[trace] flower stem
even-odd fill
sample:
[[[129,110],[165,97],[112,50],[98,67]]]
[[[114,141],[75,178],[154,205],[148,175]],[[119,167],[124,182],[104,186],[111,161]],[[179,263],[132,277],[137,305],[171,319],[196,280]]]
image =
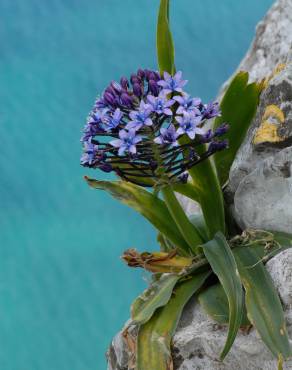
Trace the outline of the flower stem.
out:
[[[189,246],[192,253],[197,254],[198,252],[198,246],[203,243],[203,241],[194,225],[189,220],[182,207],[177,199],[173,190],[171,186],[166,186],[161,189],[166,204],[169,211],[172,216],[185,240]]]

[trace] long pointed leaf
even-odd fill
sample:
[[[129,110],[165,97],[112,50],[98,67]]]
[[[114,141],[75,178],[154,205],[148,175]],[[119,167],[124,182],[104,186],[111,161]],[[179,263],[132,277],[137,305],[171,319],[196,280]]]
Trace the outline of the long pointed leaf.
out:
[[[240,247],[234,249],[234,255],[236,259],[239,271],[246,293],[246,305],[249,319],[256,328],[262,339],[273,354],[278,358],[282,356],[285,360],[292,355],[286,328],[283,311],[279,297],[272,280],[269,274],[257,254],[249,247]]]
[[[137,298],[133,303],[131,307],[131,316],[133,323],[138,324],[143,324],[149,320],[152,316],[156,309],[165,305],[169,300],[172,294],[173,289],[178,280],[179,280],[180,276],[173,274],[164,274],[158,280],[153,282],[150,287],[145,290],[142,295]]]
[[[260,92],[262,88],[261,84],[255,83],[248,84],[248,72],[239,72],[231,82],[224,96],[220,105],[222,113],[220,117],[217,117],[214,124],[215,129],[223,123],[228,123],[230,127],[226,135],[229,142],[229,149],[216,153],[214,157],[217,170],[221,185],[224,185],[228,179],[229,171],[238,150],[246,135],[246,133],[255,114],[258,105]]]
[[[209,239],[212,239],[217,232],[221,231],[224,235],[225,231],[225,225],[224,204],[223,195],[212,158],[207,158],[202,162],[191,168],[189,171],[192,181],[188,185],[187,193],[183,194],[194,200],[199,202],[207,225]],[[190,142],[189,138],[184,137],[178,140],[182,145]],[[199,153],[206,150],[205,146],[197,149]],[[182,194],[186,191],[178,187],[174,190],[181,192]],[[193,186],[193,191],[190,191],[190,186]]]
[[[188,254],[188,246],[176,225],[163,201],[141,187],[124,181],[101,181],[85,178],[88,184],[95,189],[104,190],[108,192],[122,203],[134,209],[141,214],[152,223],[152,224],[178,247],[182,254]]]
[[[242,320],[243,304],[243,292],[241,283],[237,269],[236,263],[230,248],[224,236],[220,233],[218,233],[213,240],[203,245],[204,253],[214,272],[218,277],[223,287],[228,299],[229,309],[229,329],[227,339],[223,350],[221,354],[221,360],[225,357],[229,351],[233,343]]]
[[[207,288],[200,292],[198,296],[199,303],[200,303],[206,313],[214,320],[221,324],[227,324],[229,320],[229,311],[228,300],[225,292],[221,284],[218,281],[218,283]],[[244,305],[243,313],[241,322],[241,326],[249,326],[250,323],[247,317],[247,313]]]
[[[189,172],[192,178],[192,183],[198,196],[202,210],[208,229],[208,234],[210,239],[213,238],[217,231],[221,231],[224,235],[225,231],[224,200],[218,178],[211,158],[209,158],[190,169]]]
[[[173,74],[175,70],[174,61],[174,46],[169,24],[169,0],[161,0],[160,5],[157,24],[157,56],[160,73],[167,72]]]
[[[192,277],[191,279],[182,283],[175,289],[174,294],[166,306],[157,310],[150,321],[140,327],[138,334],[137,349],[137,357],[136,370],[169,370],[173,369],[170,346],[172,337],[175,331],[185,305],[191,297],[203,284],[210,273],[206,272]]]

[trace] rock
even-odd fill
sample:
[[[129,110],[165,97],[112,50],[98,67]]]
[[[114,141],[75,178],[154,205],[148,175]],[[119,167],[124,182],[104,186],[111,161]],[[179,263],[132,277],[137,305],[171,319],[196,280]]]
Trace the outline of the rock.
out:
[[[226,191],[227,199],[231,201],[231,209],[236,220],[243,229],[249,227],[270,228],[287,232],[291,231],[292,210],[291,195],[292,188],[290,174],[291,150],[289,149],[292,144],[292,64],[289,60],[287,65],[271,79],[268,86],[263,92],[260,99],[260,104],[256,116],[249,129],[246,137],[236,156],[230,172],[229,184]],[[249,203],[249,210],[246,204]],[[273,209],[273,213],[268,214]],[[269,202],[270,207],[266,206]]]
[[[261,79],[272,73],[272,72],[277,64],[285,62],[286,57],[288,54],[292,44],[292,0],[277,0],[268,12],[262,21],[257,26],[255,38],[251,46],[246,55],[240,64],[238,70],[249,71],[251,80]]]
[[[226,328],[219,325],[207,317],[195,300],[192,300],[186,307],[173,341],[174,345],[173,355],[177,365],[177,370],[244,370],[275,370],[277,366],[275,360],[259,338],[254,328],[248,334],[241,331],[239,332],[232,348],[223,363],[218,360],[220,352],[224,345],[227,334]],[[292,250],[290,249],[280,253],[276,258],[274,258],[267,263],[267,268],[271,275],[286,309],[286,314],[287,329],[291,338],[292,334]],[[292,360],[285,364],[284,369],[292,369]]]
[[[235,194],[234,203],[234,213],[238,223],[242,229],[251,228],[291,232],[292,218],[292,146],[278,152],[275,156],[271,156],[259,164],[255,170],[254,170],[241,181]]]
[[[292,64],[290,61],[269,83],[268,87],[262,92],[259,105],[256,116],[249,129],[245,139],[238,152],[230,172],[229,191],[234,194],[241,180],[248,174],[254,170],[257,165],[270,156],[274,155],[287,146],[292,145]]]

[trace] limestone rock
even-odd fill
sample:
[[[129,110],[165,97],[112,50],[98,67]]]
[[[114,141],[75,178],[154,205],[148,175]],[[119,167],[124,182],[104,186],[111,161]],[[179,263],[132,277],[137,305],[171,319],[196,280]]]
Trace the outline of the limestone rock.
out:
[[[292,64],[290,61],[284,69],[275,76],[261,95],[260,104],[255,118],[241,147],[238,152],[230,172],[229,184],[226,192],[231,203],[235,219],[243,229],[248,227],[267,228],[291,232],[292,208],[291,196],[292,189],[290,172],[292,136]]]
[[[234,213],[238,222],[242,229],[249,228],[254,228],[270,230],[291,232],[292,222],[292,146],[278,152],[275,156],[271,156],[261,163],[248,175],[241,181],[235,194],[234,203]]]
[[[268,12],[264,18],[257,26],[255,39],[252,44],[246,55],[240,64],[238,70],[249,71],[251,80],[261,79],[264,78],[272,72],[277,64],[285,62],[286,57],[288,54],[292,44],[292,0],[277,0]]]
[[[232,348],[223,363],[218,360],[220,352],[224,345],[227,334],[227,329],[217,324],[205,315],[198,304],[193,300],[187,305],[174,338],[174,349],[173,353],[177,370],[248,370],[275,370],[277,367],[275,360],[265,346],[253,328],[250,333],[239,332]],[[290,249],[281,253],[267,263],[267,268],[273,278],[275,286],[279,289],[280,295],[286,309],[285,313],[290,339],[292,335],[292,262],[292,250]],[[292,361],[288,361],[283,369],[292,370]]]
[[[266,89],[262,93],[256,116],[249,129],[246,137],[241,147],[238,152],[231,169],[230,175],[229,190],[232,194],[235,192],[241,180],[248,174],[254,170],[257,165],[270,156],[273,156],[284,148],[292,144],[292,64],[290,61],[286,67],[273,78]]]

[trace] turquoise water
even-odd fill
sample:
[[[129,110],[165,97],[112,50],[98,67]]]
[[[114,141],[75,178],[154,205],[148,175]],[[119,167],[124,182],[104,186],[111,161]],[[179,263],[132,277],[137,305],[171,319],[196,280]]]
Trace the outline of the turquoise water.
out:
[[[142,272],[127,269],[118,258],[127,247],[136,247],[142,250],[155,248],[155,232],[143,219],[105,194],[89,189],[82,179],[84,173],[98,178],[99,174],[79,167],[80,146],[79,141],[80,131],[97,91],[102,90],[109,81],[136,70],[139,66],[155,68],[155,21],[158,0],[83,0],[52,0],[48,1],[28,0],[0,0],[0,43],[1,47],[0,68],[0,262],[0,370],[101,370],[106,368],[104,353],[111,338],[127,318],[129,304],[145,285]],[[176,63],[189,80],[189,91],[206,99],[213,98],[221,83],[229,76],[243,56],[253,36],[255,26],[271,4],[272,0],[253,1],[213,0],[175,0],[172,9],[172,19],[177,55]]]

